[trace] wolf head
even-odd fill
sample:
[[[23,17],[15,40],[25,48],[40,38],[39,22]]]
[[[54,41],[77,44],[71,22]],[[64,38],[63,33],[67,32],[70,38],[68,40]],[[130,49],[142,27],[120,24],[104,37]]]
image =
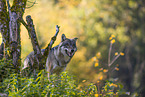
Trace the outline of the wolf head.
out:
[[[62,34],[60,46],[61,53],[65,56],[67,56],[71,57],[75,54],[76,50],[77,52],[76,41],[78,38],[69,39],[67,38],[66,37],[64,34]]]

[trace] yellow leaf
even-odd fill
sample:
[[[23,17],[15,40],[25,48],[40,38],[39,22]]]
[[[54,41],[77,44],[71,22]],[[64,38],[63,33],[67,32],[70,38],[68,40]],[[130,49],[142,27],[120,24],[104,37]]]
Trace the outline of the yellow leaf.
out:
[[[111,82],[110,86],[118,87],[116,84],[112,83]]]
[[[103,76],[99,76],[101,77],[98,79],[102,80],[103,78]]]
[[[96,61],[97,59],[98,58],[94,57],[93,56],[92,61]]]
[[[116,52],[115,55],[116,57],[118,54],[118,52]]]
[[[101,53],[99,52],[96,54],[97,58],[100,58],[101,57]]]
[[[113,40],[111,39],[115,38],[115,35],[112,34],[109,38],[109,40]]]
[[[114,42],[115,44],[115,39],[111,40],[112,45]]]
[[[119,68],[115,67],[115,70],[119,71]]]
[[[111,83],[110,86],[113,86],[113,83]]]
[[[120,55],[123,56],[124,56],[124,53],[120,52]]]
[[[115,84],[113,84],[114,87],[119,87]]]
[[[99,94],[95,94],[95,97],[99,97]]]
[[[95,63],[95,67],[99,66],[99,63]]]
[[[81,81],[84,82],[86,82],[86,80]]]
[[[109,71],[106,69],[103,70],[104,74],[105,73]]]
[[[109,37],[109,40],[112,40],[112,37]]]
[[[98,84],[100,81],[97,81]]]
[[[115,35],[112,34],[111,37],[114,38],[115,38]]]
[[[102,68],[99,69],[100,71],[104,69]]]

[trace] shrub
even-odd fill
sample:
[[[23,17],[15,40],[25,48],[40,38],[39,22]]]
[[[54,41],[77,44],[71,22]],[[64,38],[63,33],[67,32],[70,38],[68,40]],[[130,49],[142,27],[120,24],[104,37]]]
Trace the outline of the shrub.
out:
[[[103,92],[104,90],[103,94],[99,94],[97,90],[97,87],[93,84],[92,83],[85,87],[80,87],[75,80],[74,81],[72,76],[70,76],[67,72],[63,72],[59,75],[61,76],[54,75],[50,76],[50,81],[45,75],[45,74],[44,70],[41,70],[38,74],[36,79],[32,78],[20,77],[20,75],[15,74],[11,74],[9,78],[10,79],[5,79],[3,82],[3,86],[4,84],[5,88],[3,92],[8,94],[9,96],[16,97],[26,96],[27,97],[31,96],[34,97],[45,97],[43,96],[52,97],[64,97],[62,96],[80,97],[84,96],[91,97],[97,97],[105,95],[111,96],[112,95],[119,95],[124,93],[126,93],[122,91],[122,86],[121,88],[119,87],[115,90],[118,92],[111,91],[114,86],[113,84],[109,89],[109,85],[111,85],[111,83],[110,82],[106,82],[106,84],[102,90]]]

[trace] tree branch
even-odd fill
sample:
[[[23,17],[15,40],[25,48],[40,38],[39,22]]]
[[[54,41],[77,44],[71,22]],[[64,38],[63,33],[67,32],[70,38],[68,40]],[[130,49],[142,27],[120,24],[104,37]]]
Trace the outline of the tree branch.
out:
[[[109,67],[119,58],[120,54],[119,54],[110,62],[112,63],[108,64]]]
[[[40,70],[43,66],[41,61],[42,57],[41,50],[37,39],[35,30],[33,22],[33,20],[32,20],[30,15],[29,14],[26,18],[27,24],[27,26],[23,20],[23,23],[27,29],[29,34],[30,39],[31,37],[31,42],[33,46],[34,54],[35,58],[33,66],[37,64],[38,64]]]
[[[20,30],[20,23],[19,18],[22,18],[26,5],[26,1],[28,0],[13,0],[13,5],[14,6],[10,7],[9,0],[7,0],[8,9],[9,13],[9,31],[10,35],[9,33],[10,38],[9,36],[9,42],[11,51],[10,53],[12,54],[10,54],[13,61],[13,64],[16,70],[17,73],[18,71],[19,73],[20,69],[19,67],[21,66],[21,45]]]
[[[27,23],[22,19],[24,18],[20,18],[19,21],[24,25],[27,30],[28,32],[29,30]]]
[[[9,16],[11,16],[11,8],[9,2],[9,0],[7,0],[8,9],[9,13]]]
[[[28,2],[33,3],[31,6],[25,8],[30,8],[34,6],[35,5],[33,4],[37,4],[36,1],[36,0],[33,2],[28,1]]]
[[[47,47],[46,47],[43,55],[46,56],[48,55],[50,50],[51,50],[52,46],[54,43],[59,32],[59,28],[60,28],[57,24],[56,26],[56,32],[54,36],[52,37],[50,42]]]

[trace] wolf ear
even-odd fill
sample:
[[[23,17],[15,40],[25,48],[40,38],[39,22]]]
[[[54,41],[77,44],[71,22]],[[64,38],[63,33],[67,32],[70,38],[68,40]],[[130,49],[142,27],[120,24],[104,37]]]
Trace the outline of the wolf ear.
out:
[[[66,40],[66,36],[63,34],[62,33],[61,41],[62,41]]]
[[[76,42],[78,38],[74,38],[74,39]]]

